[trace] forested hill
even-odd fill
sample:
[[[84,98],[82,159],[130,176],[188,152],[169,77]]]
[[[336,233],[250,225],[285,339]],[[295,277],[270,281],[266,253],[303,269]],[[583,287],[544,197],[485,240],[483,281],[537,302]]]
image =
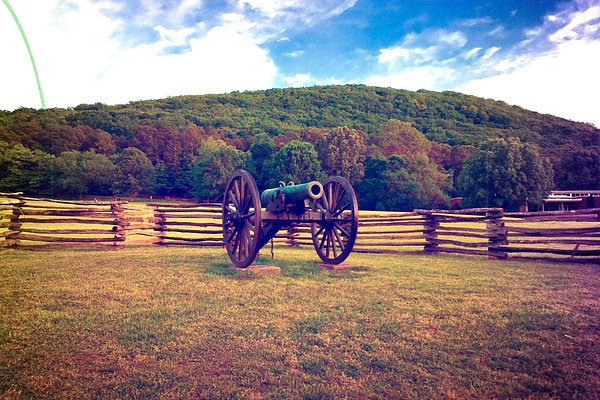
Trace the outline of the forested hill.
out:
[[[490,139],[506,139],[502,145],[521,150],[521,144],[535,147],[524,152],[539,152],[543,160],[550,159],[554,172],[543,173],[549,180],[539,194],[548,188],[592,189],[600,186],[600,128],[534,112],[508,104],[453,92],[411,91],[355,85],[279,89],[212,95],[179,96],[156,100],[136,101],[125,105],[85,104],[76,107],[39,110],[23,108],[10,112],[0,110],[0,191],[23,191],[32,195],[70,196],[91,194],[142,193],[207,198],[221,194],[222,177],[208,176],[215,169],[223,176],[236,165],[253,169],[257,173],[282,170],[297,153],[308,159],[318,157],[313,175],[349,173],[364,192],[372,193],[369,183],[392,178],[413,193],[425,193],[399,205],[382,205],[389,208],[425,207],[444,203],[450,195],[461,195],[458,179],[463,162]],[[343,147],[330,141],[335,137],[351,144],[337,160],[331,155]],[[297,165],[299,171],[307,171],[307,165]],[[348,170],[336,170],[345,163]],[[507,173],[494,171],[501,178]],[[526,171],[523,176],[534,176]]]
[[[577,123],[556,117],[533,112],[501,102],[469,96],[454,92],[411,91],[353,85],[282,89],[204,96],[182,96],[159,101],[144,101],[130,104],[125,109],[133,111],[139,110],[154,118],[167,113],[200,125],[225,126],[244,132],[263,131],[276,135],[306,127],[327,127],[346,126],[370,133],[375,131],[383,123],[391,119],[410,122],[431,140],[452,145],[461,144],[477,144],[488,138],[502,136],[518,136],[525,141],[533,141],[544,147],[569,144],[577,146],[598,143],[600,131],[589,124]]]
[[[453,92],[411,91],[355,85],[281,89],[213,95],[179,96],[165,99],[132,102],[126,105],[109,106],[101,104],[81,105],[71,109],[56,109],[42,110],[22,109],[12,112],[0,112],[0,140],[36,142],[35,133],[44,136],[43,132],[34,132],[51,124],[75,126],[79,124],[101,129],[115,136],[126,139],[140,122],[151,120],[167,121],[182,129],[190,122],[198,126],[215,128],[230,137],[239,136],[246,139],[256,133],[263,132],[276,136],[307,127],[331,127],[346,126],[370,133],[376,131],[380,125],[391,119],[409,122],[431,140],[451,145],[464,144],[476,145],[489,138],[515,136],[526,142],[533,142],[549,150],[564,146],[576,147],[600,144],[600,130],[589,124],[579,123],[548,115],[533,112],[501,102]],[[23,131],[23,124],[27,124],[28,132]]]
[[[133,102],[126,106],[108,107],[103,109],[109,112],[131,114],[138,118],[168,118],[179,126],[189,121],[201,126],[222,127],[243,136],[257,132],[266,132],[275,136],[306,127],[329,127],[346,126],[370,133],[376,131],[381,124],[391,119],[410,122],[431,140],[452,145],[461,144],[475,145],[488,138],[502,136],[518,136],[525,141],[533,141],[544,147],[567,145],[580,146],[600,143],[600,131],[589,124],[577,123],[553,116],[540,114],[501,102],[469,96],[454,92],[411,91],[355,85],[281,89],[202,96],[180,96],[161,100]],[[81,106],[72,111],[81,112],[82,118],[70,118],[84,123],[96,106]]]

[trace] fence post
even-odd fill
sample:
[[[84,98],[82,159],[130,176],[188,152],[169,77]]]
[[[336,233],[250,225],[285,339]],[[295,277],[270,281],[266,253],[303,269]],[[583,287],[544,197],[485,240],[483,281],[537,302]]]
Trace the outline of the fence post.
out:
[[[161,245],[165,243],[165,239],[166,233],[165,234],[166,223],[166,219],[165,212],[160,210],[160,206],[155,204],[154,209],[154,220],[155,226],[154,230],[159,232],[158,239],[154,244]]]
[[[287,232],[286,245],[293,247],[299,247],[298,241],[297,239],[299,235],[298,230],[298,224],[296,223],[290,223],[287,229]]]
[[[507,252],[500,250],[498,247],[508,245],[507,235],[507,231],[505,227],[505,222],[503,219],[504,213],[503,209],[486,210],[486,229],[488,232],[488,252],[490,253],[489,258],[500,259],[507,259],[508,257]]]
[[[114,234],[114,239],[113,246],[117,249],[124,247],[124,242],[126,238],[126,231],[125,227],[129,224],[126,220],[124,213],[125,208],[122,203],[117,200],[117,201],[111,203],[110,208],[113,215],[114,221],[114,225],[112,229]]]
[[[22,231],[22,222],[19,221],[19,219],[22,214],[22,208],[26,202],[21,199],[17,199],[20,201],[12,204],[12,214],[9,219],[8,229],[9,233],[6,234],[5,239],[7,247],[18,247],[20,243],[19,237]]]
[[[424,232],[426,243],[424,246],[424,253],[436,253],[438,245],[437,240],[438,236],[437,229],[439,226],[439,221],[436,220],[436,217],[433,212],[429,211],[424,214],[425,221],[424,222]]]

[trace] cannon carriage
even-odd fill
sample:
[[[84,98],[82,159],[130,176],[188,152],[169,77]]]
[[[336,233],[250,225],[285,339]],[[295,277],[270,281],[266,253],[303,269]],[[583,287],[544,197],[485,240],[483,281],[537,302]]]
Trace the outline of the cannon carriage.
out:
[[[354,245],[358,229],[358,206],[355,192],[347,180],[339,176],[329,177],[321,183],[316,181],[298,185],[290,185],[280,184],[280,187],[266,190],[259,196],[257,186],[251,174],[243,170],[238,170],[232,176],[225,190],[223,204],[223,231],[225,247],[232,262],[237,268],[245,268],[252,264],[259,252],[277,233],[281,229],[293,223],[310,223],[312,240],[315,249],[322,262],[329,264],[338,264],[344,261],[350,254]]]

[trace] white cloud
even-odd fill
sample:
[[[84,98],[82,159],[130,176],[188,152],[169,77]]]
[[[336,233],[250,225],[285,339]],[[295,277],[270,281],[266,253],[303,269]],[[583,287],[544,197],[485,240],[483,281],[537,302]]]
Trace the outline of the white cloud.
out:
[[[30,0],[17,3],[15,9],[28,35],[37,63],[48,107],[67,107],[86,102],[121,103],[141,99],[183,94],[195,94],[269,88],[274,85],[277,69],[268,52],[260,47],[264,38],[254,35],[254,23],[237,14],[226,14],[220,24],[206,31],[201,24],[191,28],[169,29],[159,25],[154,28],[159,34],[159,40],[130,47],[118,40],[124,21],[106,16],[103,12],[108,7],[117,7],[113,2],[95,3],[89,0],[79,0],[68,5],[60,0],[47,0],[43,2]],[[0,85],[3,89],[0,98],[0,109],[13,109],[21,106],[40,107],[36,84],[27,53],[15,24],[6,12],[0,12],[0,53],[9,54],[0,65]],[[196,7],[199,2],[185,1],[181,7]],[[188,47],[185,51],[179,51],[176,46]],[[174,48],[180,52],[169,51]]]
[[[466,60],[471,59],[477,55],[482,49],[481,47],[477,47],[472,49],[471,49],[463,54],[463,58],[468,59]]]
[[[239,3],[241,6],[246,5],[250,6],[253,9],[258,10],[270,18],[277,18],[282,16],[289,12],[289,10],[293,9],[298,8],[301,3],[301,0],[240,0]]]
[[[173,54],[162,54],[164,49],[177,42],[165,40],[149,45],[141,45],[122,53],[121,56],[106,75],[97,91],[105,101],[112,103],[132,100],[132,92],[138,98],[158,98],[172,95],[226,92],[236,90],[264,89],[272,87],[277,73],[277,68],[265,49],[261,48],[254,37],[245,30],[252,25],[247,26],[244,21],[230,16],[227,20],[232,23],[215,27],[201,37],[189,39],[189,51]]]
[[[192,12],[199,9],[203,4],[202,0],[183,0],[177,7],[174,11],[170,13],[172,21],[181,21]]]
[[[468,40],[462,32],[439,29],[434,29],[419,34],[413,33],[406,35],[399,45],[380,49],[377,61],[378,71],[365,79],[365,83],[378,86],[387,86],[415,90],[424,88],[434,90],[445,90],[459,75],[457,70],[454,66],[459,58],[463,60],[475,57],[480,52],[480,48],[471,49],[466,52],[461,50],[467,44]]]
[[[298,51],[294,51],[286,53],[284,55],[291,58],[297,58],[301,56],[305,53],[303,50],[296,50]]]
[[[48,107],[67,107],[86,102],[120,103],[141,99],[183,94],[196,94],[242,90],[266,89],[274,86],[281,75],[265,46],[266,41],[279,38],[285,40],[285,31],[300,24],[320,21],[340,14],[355,4],[357,0],[241,0],[223,3],[221,11],[208,13],[204,22],[192,17],[208,2],[201,0],[178,0],[170,2],[157,2],[153,0],[138,0],[134,11],[127,8],[127,4],[117,0],[22,0],[13,5],[30,39],[45,93]],[[22,106],[40,107],[40,103],[36,84],[27,53],[16,27],[9,14],[0,10],[0,54],[8,54],[0,65],[0,109],[12,109]],[[294,84],[304,84],[309,78],[300,74],[295,77]],[[289,57],[299,57],[303,51],[290,52]],[[152,29],[158,34],[152,37]]]
[[[600,6],[582,1],[567,4],[557,13],[546,16],[542,25],[524,30],[527,39],[500,56],[497,50],[493,47],[487,50],[473,70],[484,77],[479,78],[475,77],[457,86],[453,89],[471,94],[501,100],[540,112],[553,114],[577,121],[591,122],[600,127],[600,118],[596,99],[600,89],[600,80],[596,78],[600,69],[600,40],[597,36],[600,26]]]
[[[467,43],[467,39],[463,33],[458,31],[450,32],[440,31],[437,38],[438,42],[444,43],[451,46],[458,47],[463,47]]]
[[[512,68],[509,72],[465,83],[456,89],[474,95],[506,101],[535,111],[557,115],[577,121],[591,122],[600,127],[597,97],[600,92],[600,80],[596,78],[600,69],[600,41],[591,41],[584,39],[561,43],[552,53],[532,57],[518,68]]]
[[[594,26],[597,28],[600,24],[600,6],[594,6],[582,11],[578,11],[571,14],[568,23],[549,37],[552,42],[560,43],[566,40],[575,39],[581,36],[580,33],[580,29],[590,28],[588,23],[595,22]],[[555,16],[554,18],[559,18]]]
[[[287,86],[294,87],[301,87],[306,86],[310,84],[314,84],[315,80],[308,74],[300,74],[300,73],[293,76],[291,76],[285,77],[284,80]]]
[[[432,90],[440,90],[448,86],[450,82],[455,79],[458,72],[451,68],[440,66],[421,66],[384,74],[374,75],[367,78],[365,83],[369,85],[400,88],[411,90],[417,90],[425,88]]]
[[[262,15],[271,20],[280,20],[280,23],[287,24],[312,24],[317,21],[337,16],[341,14],[356,4],[357,0],[321,0],[317,1],[305,0],[238,0],[239,9],[242,9],[247,6],[256,11],[260,12]]]
[[[501,49],[497,47],[492,47],[488,49],[487,49],[483,55],[481,56],[481,60],[485,61],[489,59]]]
[[[485,25],[489,24],[493,21],[492,18],[488,17],[480,17],[482,18],[478,18],[466,19],[459,22],[459,25],[467,27],[471,27],[479,25]]]
[[[120,27],[120,22],[104,16],[97,7],[87,1],[66,4],[57,0],[49,0],[42,2],[33,1],[19,2],[13,5],[28,37],[37,65],[48,105],[53,106],[73,105],[93,96],[94,77],[102,75],[108,62],[119,52],[119,45],[112,36]],[[20,106],[40,106],[36,90],[32,91],[31,87],[35,82],[27,53],[14,22],[7,17],[4,8],[0,14],[3,19],[0,32],[0,53],[12,54],[0,64],[0,85],[3,89],[3,95],[0,101],[0,108],[12,108]],[[103,2],[100,7],[107,7],[108,2]]]
[[[492,30],[488,33],[488,36],[495,37],[503,36],[505,32],[505,28],[502,26],[498,26]]]
[[[380,50],[378,58],[378,62],[381,64],[396,62],[399,60],[407,60],[411,54],[411,50],[400,46],[395,46],[397,47],[385,48]]]
[[[389,47],[380,50],[375,72],[365,79],[366,84],[407,89],[454,90],[488,98],[501,100],[543,113],[548,113],[583,122],[591,122],[600,127],[597,97],[600,92],[600,81],[597,77],[600,70],[600,40],[596,36],[600,29],[600,6],[585,7],[580,2],[554,15],[548,16],[543,24],[524,31],[527,39],[510,48],[502,49],[498,46],[465,48],[468,42],[467,38],[454,32],[434,31],[407,35],[398,46]],[[434,43],[433,37],[439,39]]]
[[[433,62],[441,60],[445,57],[450,58],[449,54],[453,54],[459,49],[465,46],[468,40],[462,32],[456,31],[449,31],[441,29],[436,29],[419,34],[413,33],[407,34],[399,45],[380,49],[378,59],[378,63],[385,66],[395,74],[399,69]]]

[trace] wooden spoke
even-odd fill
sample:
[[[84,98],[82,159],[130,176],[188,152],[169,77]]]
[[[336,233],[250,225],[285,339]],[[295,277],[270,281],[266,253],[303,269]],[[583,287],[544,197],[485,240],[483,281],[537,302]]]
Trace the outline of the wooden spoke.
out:
[[[345,245],[342,240],[337,230],[335,229],[333,229],[334,234],[338,244],[342,251],[344,250],[346,246]]]
[[[339,230],[347,237],[351,236],[351,234],[340,225],[338,221],[334,222],[334,226]]]
[[[345,211],[349,209],[350,206],[351,208],[351,202],[347,202],[342,208],[334,208],[334,210],[338,210],[333,213],[334,218],[339,216]]]
[[[338,264],[344,261],[352,251],[358,230],[358,205],[354,191],[348,181],[341,177],[330,177],[323,183],[324,189],[324,195],[316,201],[313,210],[321,213],[323,219],[312,223],[311,229],[314,247],[323,262],[331,264]]]
[[[318,200],[317,203],[318,205],[320,202],[321,201],[323,202],[323,206],[319,207],[322,209],[326,211],[326,212],[330,211],[330,207],[329,206],[330,202],[328,200],[327,196],[327,192],[325,192],[319,202]]]
[[[248,267],[254,260],[257,254],[261,228],[261,215],[260,200],[255,182],[249,173],[239,169],[233,175],[225,191],[223,203],[223,231],[225,247],[231,260],[236,267],[241,268]]]
[[[231,201],[231,203],[235,209],[239,209],[239,203],[235,196],[233,192],[228,192],[228,194],[227,194]],[[228,204],[227,207],[227,208],[232,210],[231,211],[232,213],[236,211]]]
[[[226,242],[230,242],[234,239],[238,232],[238,228],[234,227],[232,232],[231,233],[227,238],[226,236]]]
[[[326,226],[321,226],[315,235],[316,236],[318,236],[324,231],[325,227]]]
[[[319,250],[323,250],[322,249],[325,242],[325,240],[327,236],[327,232],[326,230],[322,237],[320,243],[318,247]],[[323,228],[324,230],[324,227]]]
[[[346,197],[342,195],[340,195],[340,185],[335,185],[335,187],[334,194],[330,203],[334,205],[331,208],[331,212],[334,213],[337,209],[338,211],[338,206],[343,197]]]
[[[333,253],[333,257],[337,259],[337,255],[336,246],[334,242],[334,229],[331,229],[329,233],[331,246]]]

